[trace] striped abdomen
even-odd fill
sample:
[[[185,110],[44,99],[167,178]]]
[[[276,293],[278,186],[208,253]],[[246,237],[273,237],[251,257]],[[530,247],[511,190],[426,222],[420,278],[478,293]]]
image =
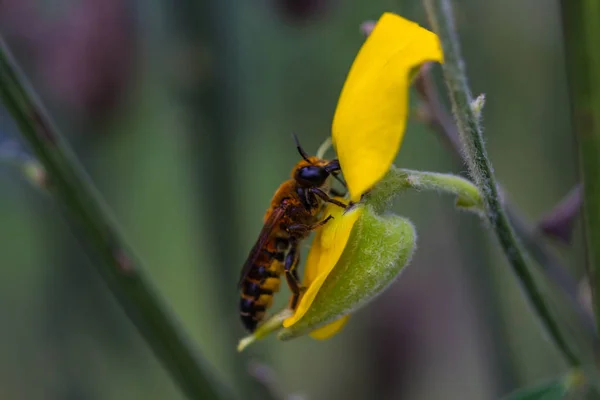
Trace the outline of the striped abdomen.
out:
[[[283,262],[285,255],[281,241],[283,239],[276,239],[269,242],[261,252],[243,282],[241,288],[240,313],[241,319],[246,329],[253,333],[258,324],[263,318],[267,309],[273,304],[273,294],[279,291],[281,281],[280,277],[283,272]]]

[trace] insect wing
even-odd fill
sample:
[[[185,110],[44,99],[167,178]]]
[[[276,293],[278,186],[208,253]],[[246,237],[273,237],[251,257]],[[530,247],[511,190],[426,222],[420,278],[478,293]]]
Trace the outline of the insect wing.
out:
[[[241,286],[244,280],[250,271],[261,251],[267,242],[274,228],[285,213],[286,205],[281,205],[272,211],[262,228],[257,241],[250,252],[241,272],[240,280],[237,286]]]

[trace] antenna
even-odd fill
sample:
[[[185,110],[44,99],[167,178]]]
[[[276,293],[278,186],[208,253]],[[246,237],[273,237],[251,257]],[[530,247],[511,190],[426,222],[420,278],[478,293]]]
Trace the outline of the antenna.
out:
[[[309,159],[309,157],[300,145],[299,140],[296,134],[294,133],[292,133],[292,137],[293,137],[296,144],[297,149],[299,153],[302,157],[303,159],[312,164],[312,163]]]

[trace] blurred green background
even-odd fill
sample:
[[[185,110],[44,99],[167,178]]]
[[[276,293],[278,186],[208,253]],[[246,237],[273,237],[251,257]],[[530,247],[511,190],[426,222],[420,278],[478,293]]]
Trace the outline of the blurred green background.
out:
[[[494,399],[520,386],[564,372],[565,365],[538,325],[493,237],[476,217],[454,210],[452,198],[429,193],[408,194],[397,203],[397,212],[412,219],[419,232],[418,250],[410,267],[385,294],[354,316],[341,334],[323,343],[306,338],[284,343],[270,337],[241,354],[236,353],[237,340],[245,334],[238,319],[236,283],[241,266],[261,227],[262,217],[272,195],[298,159],[290,134],[294,131],[311,154],[329,134],[331,118],[348,68],[364,39],[358,25],[391,10],[426,25],[422,4],[416,0],[150,0],[137,2],[113,0],[5,0],[0,3],[0,29],[48,109],[111,208],[125,236],[147,267],[150,278],[204,355],[244,398],[260,398],[248,373],[252,361],[271,366],[282,389],[312,399]],[[110,295],[52,200],[29,185],[11,161],[0,165],[0,399],[176,399],[184,398]],[[577,181],[574,142],[570,127],[559,4],[537,0],[454,1],[473,92],[487,94],[484,118],[488,146],[496,172],[511,198],[532,222],[542,217]],[[406,168],[461,173],[466,171],[427,127],[412,120],[396,164]],[[578,225],[572,245],[552,244],[576,278],[583,274],[582,241]],[[14,161],[16,133],[8,115],[0,110],[0,155]],[[558,304],[564,301],[548,286],[547,293]],[[277,301],[283,306],[287,296],[284,290]]]

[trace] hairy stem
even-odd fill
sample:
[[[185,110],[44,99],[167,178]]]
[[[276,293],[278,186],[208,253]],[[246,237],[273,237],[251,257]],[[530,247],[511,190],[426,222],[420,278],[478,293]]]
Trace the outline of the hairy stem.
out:
[[[563,292],[580,318],[584,327],[595,339],[597,335],[595,322],[592,314],[582,304],[579,298],[579,284],[545,242],[540,234],[537,227],[529,223],[515,204],[510,202],[510,197],[505,193],[500,185],[500,191],[506,213],[518,238],[527,252],[550,280]],[[416,89],[426,106],[427,122],[440,138],[451,150],[457,161],[462,163],[464,159],[461,142],[455,122],[442,103],[430,71],[431,63],[423,66],[415,82]],[[580,206],[578,198],[570,198],[568,202],[568,207],[561,207],[561,211],[564,217],[562,222],[572,222]],[[576,190],[575,197],[582,190],[579,184]],[[556,209],[550,213],[556,217]]]
[[[47,116],[19,71],[4,41],[0,37],[0,97],[17,124],[21,135],[46,171],[45,186],[62,208],[77,234],[82,240],[94,265],[116,297],[130,319],[182,390],[191,399],[232,399],[229,388],[217,379],[210,367],[194,350],[186,336],[144,276],[142,267],[126,246],[109,217],[95,189],[55,127]]]
[[[480,121],[471,108],[473,98],[467,83],[464,64],[460,52],[460,47],[454,23],[450,0],[424,0],[428,17],[433,28],[440,38],[445,58],[443,70],[458,127],[460,139],[463,144],[466,160],[470,174],[482,195],[488,221],[499,241],[533,308],[543,324],[552,340],[570,365],[577,366],[581,362],[569,347],[565,338],[544,300],[527,264],[525,255],[503,208],[492,167],[485,148]]]
[[[403,169],[392,166],[384,178],[376,184],[374,188],[366,195],[367,203],[372,206],[379,212],[383,213],[389,209],[389,203],[396,197],[402,194],[405,190],[410,189],[419,191],[423,190],[436,191],[456,195],[456,205],[461,208],[480,214],[483,209],[482,199],[477,187],[473,183],[466,179],[456,175]]]

